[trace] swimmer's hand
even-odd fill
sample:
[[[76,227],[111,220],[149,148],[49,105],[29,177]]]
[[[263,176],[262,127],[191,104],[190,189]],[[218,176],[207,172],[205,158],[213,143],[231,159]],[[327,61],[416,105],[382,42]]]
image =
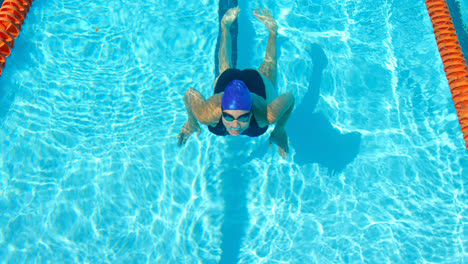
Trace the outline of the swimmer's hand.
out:
[[[187,140],[191,135],[192,133],[196,131],[198,136],[200,134],[201,130],[200,126],[196,120],[191,120],[189,119],[183,126],[178,136],[178,145],[181,146],[185,144]]]
[[[278,150],[281,157],[283,158],[287,158],[289,150],[287,133],[284,127],[280,128],[279,127],[275,127],[270,136],[270,148],[273,142],[274,143],[278,146]]]

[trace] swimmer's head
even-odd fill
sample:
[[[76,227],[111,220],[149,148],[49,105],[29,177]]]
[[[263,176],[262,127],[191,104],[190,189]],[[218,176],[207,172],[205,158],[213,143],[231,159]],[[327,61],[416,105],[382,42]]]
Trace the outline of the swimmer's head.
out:
[[[228,133],[233,136],[238,136],[243,132],[248,129],[250,123],[252,103],[252,99],[249,90],[244,82],[240,80],[234,80],[226,86],[222,100],[222,120],[225,127]]]
[[[222,99],[222,106],[223,110],[241,110],[250,111],[252,106],[252,99],[249,90],[244,82],[236,79],[230,82],[225,88],[224,93]]]

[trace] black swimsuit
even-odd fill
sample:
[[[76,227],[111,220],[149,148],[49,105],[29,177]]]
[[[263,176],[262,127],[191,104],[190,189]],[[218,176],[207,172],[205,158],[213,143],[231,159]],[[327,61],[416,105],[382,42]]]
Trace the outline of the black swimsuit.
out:
[[[214,94],[220,93],[224,91],[225,87],[232,81],[236,79],[241,80],[246,84],[250,92],[254,93],[266,99],[266,95],[265,86],[262,78],[259,73],[255,70],[249,69],[244,70],[232,69],[228,69],[221,74],[217,82],[215,87]],[[268,130],[268,126],[261,128],[259,127],[254,115],[252,115],[248,129],[243,132],[242,135],[246,135],[251,137],[255,137],[259,136],[263,134]],[[209,131],[217,135],[224,136],[229,134],[226,129],[222,121],[222,116],[216,127],[208,126]]]

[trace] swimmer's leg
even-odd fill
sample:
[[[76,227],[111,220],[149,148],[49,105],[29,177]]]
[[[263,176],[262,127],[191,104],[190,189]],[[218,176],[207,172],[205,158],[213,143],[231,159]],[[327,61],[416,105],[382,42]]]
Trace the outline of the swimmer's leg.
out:
[[[232,24],[237,18],[239,11],[240,13],[240,8],[236,7],[228,10],[223,17],[221,24],[222,37],[221,38],[220,47],[218,56],[219,64],[219,74],[222,74],[226,70],[232,67],[231,59],[232,49],[231,39],[230,28]]]
[[[277,61],[276,46],[277,26],[276,22],[270,12],[266,9],[259,9],[254,11],[255,16],[262,22],[264,23],[269,32],[269,36],[265,54],[265,58],[259,69],[260,72],[273,83],[274,86],[276,86],[277,72]]]

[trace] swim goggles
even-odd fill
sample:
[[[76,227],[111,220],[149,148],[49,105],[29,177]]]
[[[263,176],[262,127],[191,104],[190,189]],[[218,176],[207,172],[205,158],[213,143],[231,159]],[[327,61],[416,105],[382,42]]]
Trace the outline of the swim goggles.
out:
[[[231,122],[235,120],[238,120],[240,122],[248,122],[250,117],[252,113],[251,112],[241,115],[237,118],[235,118],[231,115],[227,113],[223,112],[222,113],[222,114],[224,118],[227,122]]]

